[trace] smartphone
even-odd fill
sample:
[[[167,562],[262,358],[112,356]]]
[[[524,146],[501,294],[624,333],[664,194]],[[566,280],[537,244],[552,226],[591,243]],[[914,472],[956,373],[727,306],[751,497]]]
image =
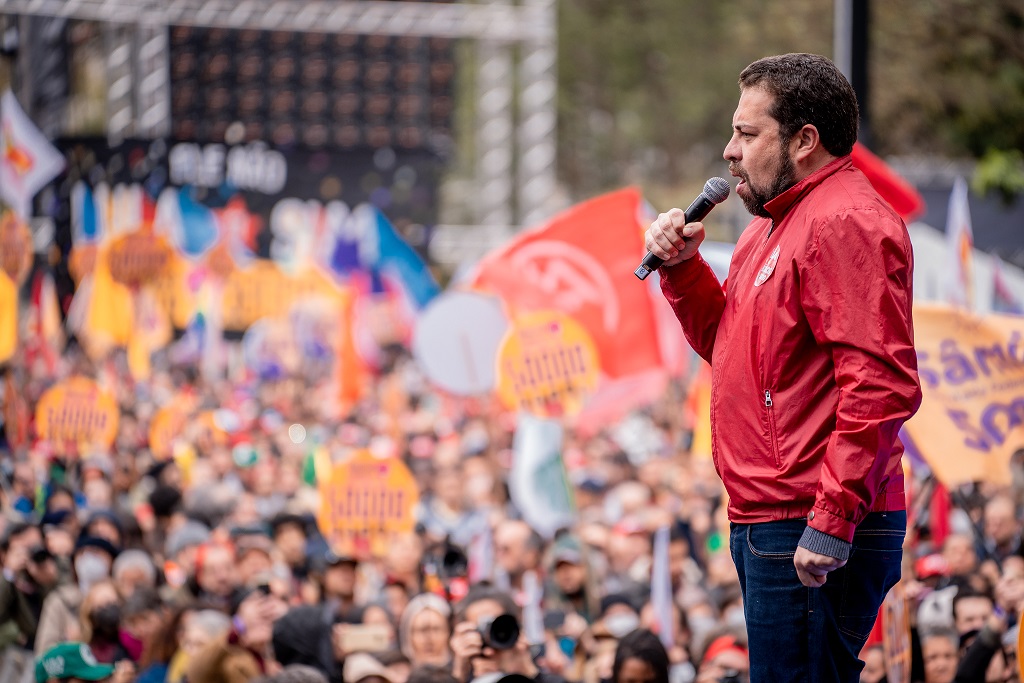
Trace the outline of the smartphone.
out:
[[[357,624],[355,625],[346,625],[341,634],[341,647],[346,653],[363,652],[380,652],[388,649],[391,644],[391,630],[386,624]]]

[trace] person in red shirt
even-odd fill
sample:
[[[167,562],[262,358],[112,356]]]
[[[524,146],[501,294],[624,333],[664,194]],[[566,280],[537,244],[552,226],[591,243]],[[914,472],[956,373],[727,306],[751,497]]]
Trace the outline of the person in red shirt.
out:
[[[738,240],[724,287],[697,251],[705,235],[702,223],[685,224],[684,212],[677,208],[658,216],[646,233],[646,247],[663,261],[660,284],[693,348],[712,366],[713,459],[728,493],[732,553],[743,591],[752,681],[856,681],[863,664],[858,657],[886,592],[898,581],[906,521],[899,427],[917,411],[921,397],[912,327],[912,248],[905,224],[852,164],[850,154],[857,135],[858,107],[852,87],[831,61],[818,55],[792,54],[759,59],[742,71],[732,136],[723,154],[739,183],[736,191],[754,218]]]

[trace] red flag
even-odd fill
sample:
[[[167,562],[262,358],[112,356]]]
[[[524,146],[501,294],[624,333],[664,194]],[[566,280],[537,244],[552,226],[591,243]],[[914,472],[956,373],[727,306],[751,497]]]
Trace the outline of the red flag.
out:
[[[862,171],[876,191],[880,194],[905,221],[909,222],[924,213],[925,203],[923,198],[912,185],[899,175],[881,159],[859,143],[855,143],[852,153],[852,161],[855,167]]]
[[[663,367],[658,337],[658,324],[651,289],[634,276],[633,271],[644,255],[642,214],[643,201],[638,189],[629,188],[600,196],[572,207],[544,225],[517,235],[512,241],[486,256],[469,280],[477,288],[495,292],[504,300],[513,316],[520,312],[547,309],[568,313],[587,329],[597,346],[603,374],[616,378]]]

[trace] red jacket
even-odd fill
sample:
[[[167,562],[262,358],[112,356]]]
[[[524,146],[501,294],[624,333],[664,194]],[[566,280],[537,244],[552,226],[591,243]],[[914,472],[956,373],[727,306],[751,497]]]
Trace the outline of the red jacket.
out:
[[[912,247],[905,225],[845,156],[825,166],[767,204],[771,218],[754,218],[737,243],[724,290],[701,256],[662,270],[662,287],[692,347],[712,365],[711,421],[714,462],[729,495],[729,519],[739,524],[806,517],[811,528],[849,542],[856,527],[869,511],[905,510],[899,428],[920,406],[921,395],[912,330]]]

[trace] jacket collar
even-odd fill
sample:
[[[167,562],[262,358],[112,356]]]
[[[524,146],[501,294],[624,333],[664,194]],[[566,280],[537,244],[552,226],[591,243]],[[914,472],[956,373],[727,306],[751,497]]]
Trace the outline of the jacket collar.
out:
[[[771,216],[774,224],[778,225],[789,211],[801,198],[831,175],[852,165],[851,155],[846,155],[832,161],[806,177],[795,185],[766,203],[765,208]]]

